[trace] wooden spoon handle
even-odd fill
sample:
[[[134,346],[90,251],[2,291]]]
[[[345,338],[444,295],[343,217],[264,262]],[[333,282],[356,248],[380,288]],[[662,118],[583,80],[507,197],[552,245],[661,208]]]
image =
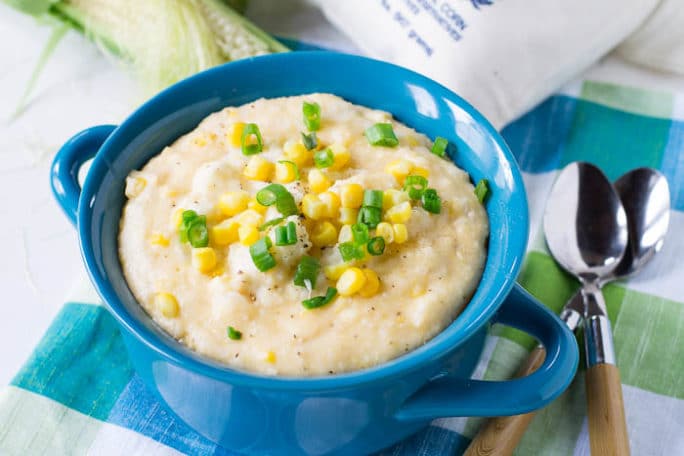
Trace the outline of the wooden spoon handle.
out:
[[[506,455],[511,455],[517,446],[524,433],[536,412],[531,412],[526,414],[506,417],[498,417],[490,419],[473,440],[465,452],[463,456]],[[540,345],[532,351],[517,373],[516,377],[523,377],[530,374],[539,368],[545,359],[545,349]]]
[[[591,451],[591,455],[622,456],[628,456],[630,452],[624,409],[620,375],[617,366],[610,364],[597,364],[587,368],[585,381],[586,385],[588,408],[588,420]]]

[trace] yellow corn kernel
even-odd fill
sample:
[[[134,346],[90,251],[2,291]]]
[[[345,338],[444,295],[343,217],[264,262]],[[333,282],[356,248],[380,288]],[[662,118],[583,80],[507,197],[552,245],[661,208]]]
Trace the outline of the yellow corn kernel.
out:
[[[147,184],[147,180],[142,177],[128,177],[126,179],[125,194],[128,199],[133,198],[140,195],[145,188]]]
[[[234,242],[238,241],[239,237],[238,235],[239,223],[232,219],[228,219],[212,227],[210,231],[210,239],[216,246],[226,246]]]
[[[269,351],[265,354],[264,361],[265,361],[271,364],[275,364],[276,362],[276,355],[273,351]]]
[[[267,212],[268,208],[269,207],[261,205],[254,196],[253,198],[251,198],[247,206],[248,210],[251,210],[263,215]]]
[[[307,149],[302,143],[293,141],[286,141],[283,147],[283,152],[286,159],[295,163],[301,168],[306,166],[310,166],[313,162],[313,153]]]
[[[386,244],[391,244],[394,240],[394,231],[392,225],[386,222],[382,222],[377,225],[376,230],[376,236],[380,236],[384,239]]]
[[[308,218],[314,220],[321,220],[327,216],[327,207],[316,195],[312,194],[305,194],[302,200],[302,213]]]
[[[354,183],[342,185],[340,192],[341,205],[346,208],[357,208],[361,207],[363,201],[363,197],[364,189],[360,184]]]
[[[198,136],[193,139],[193,143],[198,146],[201,147],[205,146],[207,143],[206,138],[203,136]]]
[[[380,286],[380,281],[378,276],[376,272],[370,269],[363,269],[362,271],[366,279],[366,281],[362,288],[359,291],[359,295],[363,297],[369,297],[373,296],[379,292]]]
[[[252,180],[267,181],[270,179],[274,169],[274,165],[273,163],[258,155],[251,157],[242,174],[248,179]]]
[[[250,200],[250,195],[245,191],[240,190],[236,191],[233,191],[222,194],[219,198],[218,207],[223,214],[227,216],[234,216],[246,209]]]
[[[330,146],[330,148],[333,154],[333,164],[329,168],[332,170],[340,170],[344,168],[350,160],[351,155],[348,149],[342,144],[338,143],[335,143]]]
[[[247,210],[234,217],[234,220],[242,226],[246,226],[257,227],[263,223],[263,215],[255,210]]]
[[[349,267],[346,263],[339,264],[326,266],[323,268],[324,273],[328,280],[334,281],[338,280],[341,276]]]
[[[335,218],[338,216],[340,207],[340,197],[335,193],[330,191],[326,191],[318,195],[321,202],[325,205],[326,211],[326,217],[331,218]]]
[[[242,136],[245,124],[245,123],[241,122],[237,122],[231,126],[227,136],[231,144],[236,147],[241,147]]]
[[[408,232],[407,228],[405,224],[400,223],[398,224],[393,224],[392,228],[394,232],[394,242],[398,244],[402,244],[408,240]]]
[[[217,261],[216,254],[213,248],[209,247],[204,247],[200,248],[192,248],[192,264],[194,268],[203,273],[206,273],[212,270],[216,264]]]
[[[175,209],[172,215],[172,225],[174,229],[178,229],[182,223],[182,215],[185,210],[185,209],[179,207]]]
[[[329,221],[325,221],[316,225],[313,230],[311,234],[311,240],[315,246],[321,247],[326,246],[330,246],[336,244],[338,235],[337,230],[333,224]]]
[[[308,183],[310,188],[312,192],[317,193],[321,193],[327,190],[332,184],[332,183],[325,174],[321,171],[317,169],[311,169],[308,174]]]
[[[176,299],[172,294],[164,292],[160,292],[155,294],[154,299],[154,305],[161,313],[164,317],[169,318],[174,318],[178,316],[179,312],[179,305]]]
[[[356,223],[357,221],[359,209],[341,207],[339,211],[340,215],[339,218],[339,222],[345,225],[350,225]]]
[[[361,290],[366,283],[367,279],[362,270],[356,267],[351,267],[345,270],[338,280],[336,286],[338,293],[342,296],[350,296]]]
[[[169,246],[170,241],[167,237],[160,233],[153,233],[150,237],[150,243],[154,245],[158,245],[164,247],[165,247]]]
[[[393,175],[399,184],[403,185],[404,180],[411,172],[413,168],[413,163],[405,159],[398,159],[389,163],[385,168],[385,172]]]
[[[275,164],[275,174],[274,179],[276,183],[286,184],[292,182],[296,179],[296,170],[294,162],[285,162],[281,163],[279,162]]]
[[[338,238],[338,242],[341,243],[352,241],[353,237],[353,234],[351,230],[351,225],[343,225],[340,230]]]
[[[430,175],[430,173],[429,169],[422,167],[415,166],[411,171],[410,175],[416,175],[421,176],[427,179]]]
[[[387,210],[392,207],[409,200],[408,194],[404,191],[399,190],[395,189],[388,189],[383,192],[383,210]]]
[[[256,242],[259,238],[259,231],[255,226],[241,225],[238,229],[238,235],[240,243],[246,246],[250,246]]]
[[[404,223],[408,221],[411,216],[411,206],[410,202],[406,201],[392,207],[385,213],[385,219],[392,223]]]
[[[225,219],[226,218],[223,214],[218,208],[215,208],[210,210],[205,214],[206,218],[206,222],[212,224],[217,223]]]

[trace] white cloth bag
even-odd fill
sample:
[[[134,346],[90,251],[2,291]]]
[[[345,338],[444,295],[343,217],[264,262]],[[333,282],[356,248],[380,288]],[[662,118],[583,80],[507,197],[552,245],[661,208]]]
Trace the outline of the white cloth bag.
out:
[[[407,67],[429,76],[453,90],[479,109],[499,129],[529,109],[621,42],[641,25],[658,4],[659,0],[349,0],[310,0],[320,6],[329,20],[370,56]]]

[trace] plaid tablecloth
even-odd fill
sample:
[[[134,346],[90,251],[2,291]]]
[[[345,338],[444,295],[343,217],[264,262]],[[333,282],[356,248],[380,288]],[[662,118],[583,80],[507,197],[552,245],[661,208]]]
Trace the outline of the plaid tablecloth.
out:
[[[611,317],[622,380],[631,447],[634,455],[684,455],[684,234],[684,94],[659,93],[601,83],[586,81],[575,85],[574,94],[555,95],[502,131],[523,170],[531,209],[531,235],[527,260],[518,281],[548,306],[558,311],[579,285],[558,268],[547,252],[540,229],[541,215],[557,170],[573,160],[587,160],[600,166],[612,180],[636,166],[650,166],[662,170],[671,185],[673,210],[670,231],[663,250],[641,275],[626,282],[611,284],[604,289]],[[0,388],[0,455],[122,454],[135,455],[185,454],[233,454],[211,443],[166,412],[147,390],[130,366],[116,325],[105,309],[94,300],[81,299],[86,302],[67,302],[30,358],[8,387]],[[589,455],[583,371],[561,397],[537,415],[516,452],[520,455]],[[381,453],[387,455],[418,455],[461,454],[481,421],[467,418],[438,419],[418,434]],[[510,376],[534,342],[516,330],[494,326],[475,374],[476,378],[499,379]]]

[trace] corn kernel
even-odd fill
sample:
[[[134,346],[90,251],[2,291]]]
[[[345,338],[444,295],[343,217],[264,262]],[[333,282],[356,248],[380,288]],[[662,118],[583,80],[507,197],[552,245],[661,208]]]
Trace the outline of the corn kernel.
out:
[[[388,189],[383,192],[383,210],[387,210],[392,207],[409,200],[408,194],[404,191],[399,190],[395,189]]]
[[[321,202],[325,205],[326,211],[326,217],[331,218],[335,218],[338,216],[340,207],[340,197],[335,193],[330,191],[326,191],[318,195]]]
[[[242,226],[246,226],[257,227],[263,223],[263,215],[255,210],[247,210],[234,217],[234,220]]]
[[[242,174],[248,179],[252,180],[267,181],[270,179],[274,169],[274,164],[259,155],[251,157]]]
[[[336,288],[341,296],[350,296],[358,292],[366,283],[367,279],[362,270],[356,267],[350,267],[341,275],[337,282]]]
[[[339,264],[326,266],[323,268],[324,273],[328,280],[334,281],[338,280],[341,276],[349,267],[346,263]]]
[[[411,204],[407,201],[399,204],[390,208],[385,214],[385,219],[393,223],[405,223],[410,219],[411,215]]]
[[[380,283],[379,278],[376,272],[370,269],[363,269],[362,271],[366,279],[366,281],[362,288],[359,291],[359,295],[363,297],[369,297],[373,296],[378,293],[380,287]]]
[[[276,354],[272,351],[268,351],[263,359],[267,362],[271,364],[275,364],[276,362]]]
[[[128,199],[133,198],[140,195],[145,188],[147,184],[147,180],[142,177],[127,177],[126,179],[125,194]]]
[[[241,122],[237,122],[231,126],[229,131],[227,135],[230,142],[233,146],[237,147],[241,147],[242,137],[243,132],[245,123]]]
[[[356,223],[357,221],[359,209],[350,208],[342,207],[339,211],[340,214],[339,218],[339,222],[346,225],[350,225]]]
[[[194,268],[203,273],[206,273],[212,270],[216,264],[217,261],[216,254],[213,248],[209,247],[204,247],[200,248],[192,248],[192,264]]]
[[[247,206],[249,210],[252,210],[259,213],[263,215],[267,212],[268,208],[267,206],[262,205],[257,201],[255,197],[249,200],[248,206]]]
[[[421,176],[427,179],[430,176],[430,172],[427,168],[415,166],[411,171],[410,175],[416,175]]]
[[[234,216],[246,209],[250,200],[250,195],[245,191],[240,190],[236,191],[233,191],[222,194],[219,198],[218,207],[223,214],[227,216]]]
[[[179,208],[175,209],[175,210],[172,215],[172,225],[174,229],[178,229],[182,223],[182,215],[185,210],[185,209],[179,207]]]
[[[164,317],[169,318],[174,318],[178,316],[179,312],[179,306],[177,301],[175,297],[169,293],[161,292],[155,294],[154,299],[154,305],[161,313]]]
[[[386,244],[391,244],[394,240],[394,231],[392,225],[386,222],[382,222],[377,225],[376,230],[376,236],[380,236],[384,239]]]
[[[312,192],[317,193],[321,193],[327,190],[332,184],[332,183],[325,174],[321,171],[317,169],[310,169],[308,176],[308,183],[310,188]]]
[[[393,175],[399,184],[403,185],[404,180],[411,172],[413,168],[413,163],[407,160],[403,159],[398,159],[389,163],[385,168],[385,172]]]
[[[238,235],[240,243],[246,246],[250,246],[256,242],[259,238],[259,233],[258,229],[254,226],[241,225],[238,229]]]
[[[295,166],[291,163],[275,163],[275,173],[274,180],[279,183],[286,184],[292,182],[296,179],[296,171]]]
[[[402,244],[408,240],[408,232],[407,228],[405,224],[395,224],[392,226],[394,233],[394,242],[398,244]]]
[[[363,195],[364,191],[362,185],[355,183],[351,183],[343,185],[340,191],[341,205],[346,208],[358,208],[362,205],[363,199]]]
[[[329,221],[325,221],[316,225],[313,230],[311,234],[311,240],[315,246],[321,247],[326,246],[334,245],[337,241],[338,234],[337,230],[333,224]]]
[[[315,220],[320,220],[326,217],[328,212],[327,207],[316,195],[312,194],[305,194],[302,200],[302,213],[308,218]]]
[[[283,152],[286,159],[295,163],[301,168],[313,164],[313,154],[311,151],[307,150],[305,146],[299,142],[291,141],[286,141],[283,147]]]
[[[341,243],[352,241],[353,237],[353,234],[351,230],[351,225],[345,225],[341,227],[338,238],[338,242]]]
[[[153,233],[150,237],[150,243],[154,245],[158,245],[164,247],[165,247],[169,246],[170,241],[167,237],[160,233]]]
[[[335,143],[329,146],[333,154],[333,163],[330,167],[331,170],[340,170],[344,168],[350,160],[351,155],[348,149],[342,144],[338,143]]]
[[[232,219],[228,219],[212,227],[210,231],[210,239],[216,246],[225,246],[237,241],[239,238],[238,233],[239,223]]]

